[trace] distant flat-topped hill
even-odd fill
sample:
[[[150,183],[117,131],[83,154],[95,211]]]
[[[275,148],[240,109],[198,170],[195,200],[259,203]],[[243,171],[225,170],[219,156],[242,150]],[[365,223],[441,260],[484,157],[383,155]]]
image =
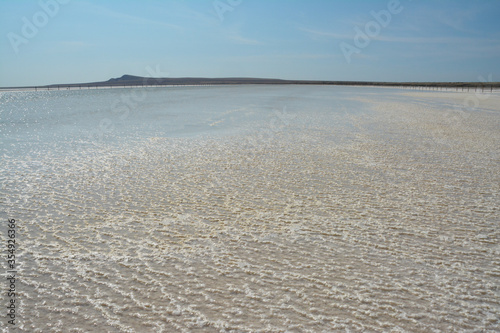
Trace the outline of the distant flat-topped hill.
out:
[[[114,78],[104,82],[100,82],[94,83],[100,85],[198,85],[221,84],[285,84],[299,81],[294,81],[275,79],[249,78],[198,78],[194,77],[172,78],[160,78],[142,77],[130,75],[124,75],[119,78]]]

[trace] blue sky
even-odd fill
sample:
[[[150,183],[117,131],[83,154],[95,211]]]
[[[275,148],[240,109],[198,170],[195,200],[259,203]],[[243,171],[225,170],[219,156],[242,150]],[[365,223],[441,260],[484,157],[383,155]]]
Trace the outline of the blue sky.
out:
[[[114,1],[42,0],[38,1],[0,0],[0,86],[17,86],[100,81],[126,74],[145,76],[186,77],[259,77],[293,79],[389,81],[478,81],[482,77],[500,81],[500,0],[399,0],[367,1],[307,0],[118,0]],[[378,22],[372,12],[381,14]]]

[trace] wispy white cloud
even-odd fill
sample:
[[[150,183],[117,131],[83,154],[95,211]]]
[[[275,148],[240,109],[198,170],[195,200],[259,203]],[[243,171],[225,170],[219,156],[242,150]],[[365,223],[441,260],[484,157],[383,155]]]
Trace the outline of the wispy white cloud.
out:
[[[161,21],[154,20],[142,17],[111,10],[103,6],[92,3],[86,2],[79,3],[84,6],[89,10],[93,11],[95,14],[109,17],[115,19],[126,21],[130,23],[147,25],[150,26],[160,26],[166,28],[177,30],[182,30],[181,26]]]
[[[341,55],[330,54],[300,53],[296,53],[294,54],[272,54],[260,55],[236,56],[228,57],[228,59],[240,61],[251,61],[272,60],[295,59],[299,60],[306,59],[314,60],[327,59],[332,59],[341,57]]]
[[[352,39],[353,36],[348,34],[342,34],[314,29],[300,27],[298,30],[308,33],[310,36],[315,37],[325,37],[339,39]]]
[[[247,45],[262,45],[263,43],[257,40],[249,38],[242,36],[240,32],[238,31],[229,31],[224,33],[225,37],[226,38],[231,42],[238,44]]]
[[[475,20],[482,10],[483,9],[478,5],[468,9],[463,10],[443,11],[434,11],[433,16],[437,22],[445,26],[447,26],[455,30],[462,32],[473,32],[469,27],[469,23]]]
[[[62,47],[69,48],[83,48],[93,46],[93,44],[81,41],[61,41],[60,43]]]
[[[193,6],[189,6],[188,2],[182,3],[176,3],[176,6],[174,7],[175,17],[179,19],[183,19],[187,20],[191,22],[197,26],[213,26],[220,25],[220,21],[216,14],[210,15],[208,11],[204,12],[200,10],[196,10]]]
[[[244,45],[263,45],[263,42],[246,36],[245,32],[242,32],[245,25],[244,21],[238,21],[240,22],[230,25],[218,26],[211,32],[214,34],[221,37],[231,43],[239,44]]]
[[[96,44],[90,43],[85,41],[75,40],[63,40],[59,41],[52,41],[46,44],[47,50],[50,54],[54,55],[59,54],[75,54],[92,48],[96,46]]]
[[[370,38],[379,41],[401,43],[424,44],[481,44],[485,43],[487,44],[496,43],[500,43],[500,40],[488,39],[481,39],[465,37],[404,37],[388,36],[381,35]]]
[[[451,47],[428,47],[410,48],[406,51],[401,52],[400,55],[403,58],[417,58],[440,59],[483,59],[500,58],[500,43],[492,44],[467,44],[469,43],[462,44],[458,43]]]
[[[469,44],[467,45],[476,44],[500,44],[500,39],[483,38],[461,37],[444,36],[428,37],[416,37],[406,36],[400,37],[387,35],[380,33],[379,35],[370,37],[370,40],[374,40],[386,42],[419,44]],[[314,36],[320,36],[335,39],[350,40],[352,41],[355,36],[354,30],[351,34],[343,34],[306,28],[299,28],[299,30],[306,32]]]
[[[388,29],[394,28],[420,32],[437,32],[441,31],[449,33],[454,33],[464,35],[476,35],[479,33],[485,33],[477,30],[479,20],[490,12],[497,11],[497,7],[492,5],[492,1],[464,1],[459,4],[452,5],[453,1],[449,1],[448,6],[445,1],[441,2],[436,2],[431,11],[425,4],[417,3],[413,3],[417,6],[411,8],[411,15],[406,15],[404,21],[400,22],[395,26],[391,24]]]

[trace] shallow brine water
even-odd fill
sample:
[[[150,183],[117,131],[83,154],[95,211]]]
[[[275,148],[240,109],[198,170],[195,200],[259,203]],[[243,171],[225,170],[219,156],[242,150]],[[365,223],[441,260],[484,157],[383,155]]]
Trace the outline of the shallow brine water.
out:
[[[16,219],[16,327],[19,332],[232,332],[443,331],[500,331],[499,195],[500,191],[500,96],[494,93],[482,95],[373,88],[318,86],[227,86],[32,92],[0,92],[1,189],[2,219]],[[0,324],[5,332],[12,328],[5,316]],[[2,291],[2,306],[5,310],[10,298]],[[7,243],[6,223],[2,224],[2,239]]]

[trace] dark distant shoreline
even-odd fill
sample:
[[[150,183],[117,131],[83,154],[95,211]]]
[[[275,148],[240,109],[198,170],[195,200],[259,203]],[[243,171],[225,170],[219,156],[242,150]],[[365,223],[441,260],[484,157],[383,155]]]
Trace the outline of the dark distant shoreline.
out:
[[[1,87],[0,90],[14,90],[29,89],[40,90],[79,89],[125,87],[164,86],[180,86],[203,85],[240,85],[249,84],[256,85],[261,84],[284,85],[326,85],[349,86],[368,86],[391,87],[433,89],[455,88],[459,90],[481,89],[483,91],[492,91],[500,88],[500,82],[382,82],[360,81],[332,81],[310,80],[289,80],[273,79],[251,78],[195,78],[191,77],[181,78],[159,78],[143,77],[128,75],[124,75],[119,78],[114,78],[107,81],[86,83],[64,84],[55,84],[40,86],[8,87]]]

